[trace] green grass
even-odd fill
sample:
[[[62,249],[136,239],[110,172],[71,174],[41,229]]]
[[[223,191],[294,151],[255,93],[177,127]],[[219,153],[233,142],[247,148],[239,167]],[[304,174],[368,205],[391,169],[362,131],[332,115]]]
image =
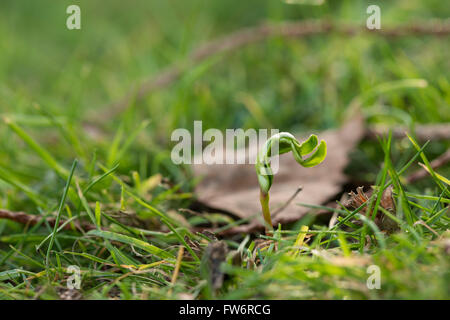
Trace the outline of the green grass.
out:
[[[449,165],[432,172],[429,178],[407,185],[405,177],[441,154],[450,148],[450,141],[417,141],[413,130],[417,124],[450,123],[449,41],[448,37],[418,36],[387,38],[371,35],[349,37],[331,33],[299,39],[273,38],[207,59],[184,73],[179,80],[139,101],[130,101],[130,107],[118,117],[106,121],[109,103],[119,100],[139,82],[182,60],[199,45],[245,27],[288,20],[317,19],[360,25],[365,23],[368,1],[328,1],[323,6],[287,5],[278,0],[224,1],[135,1],[125,12],[123,1],[110,1],[100,9],[97,1],[78,1],[82,11],[82,31],[67,31],[65,8],[73,2],[42,0],[30,2],[7,0],[0,3],[0,209],[23,211],[43,218],[37,225],[29,226],[0,219],[0,299],[58,299],[58,288],[65,288],[69,265],[81,267],[81,294],[85,299],[179,299],[187,296],[198,299],[222,298],[239,299],[450,299],[449,216]],[[207,257],[202,254],[212,239],[191,230],[195,227],[216,225],[223,230],[241,222],[219,212],[193,214],[186,210],[195,200],[194,186],[198,181],[187,167],[175,166],[170,159],[170,133],[176,128],[192,129],[194,120],[203,120],[203,128],[277,128],[282,131],[310,133],[339,126],[348,111],[360,106],[368,125],[408,126],[410,138],[381,137],[378,141],[364,140],[351,155],[352,160],[346,171],[352,182],[375,185],[379,194],[392,183],[400,231],[387,235],[368,217],[361,215],[362,207],[353,211],[340,207],[337,224],[331,228],[311,215],[276,230],[271,238],[258,234],[223,238],[230,250],[222,269],[226,274],[222,288],[215,290],[210,283]],[[404,0],[382,4],[382,27],[450,17],[450,7],[441,1]],[[381,290],[369,290],[366,285],[369,265],[379,265],[381,272]],[[56,217],[70,226],[69,230],[49,226],[44,217]],[[373,197],[367,205],[374,212],[388,214]],[[80,221],[94,225],[96,230],[81,232],[74,225]],[[185,247],[183,259],[177,260],[180,246]],[[258,245],[260,240],[271,240],[265,248]],[[179,274],[174,284],[172,279],[178,264]],[[311,213],[322,208],[310,205]]]

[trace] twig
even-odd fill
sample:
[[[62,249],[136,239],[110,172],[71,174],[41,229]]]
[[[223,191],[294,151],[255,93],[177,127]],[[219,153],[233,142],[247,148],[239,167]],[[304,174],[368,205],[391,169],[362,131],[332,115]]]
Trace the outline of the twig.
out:
[[[424,125],[417,125],[415,128],[415,134],[418,140],[422,141],[433,140],[450,140],[450,123],[441,123],[440,124]],[[388,133],[389,128],[381,127],[376,128],[369,128],[366,133],[366,138],[371,139],[376,139],[376,137]],[[409,129],[405,127],[397,127],[392,129],[392,133],[394,138],[402,138],[406,137],[405,133]]]
[[[0,209],[0,218],[8,219],[19,223],[31,225],[35,225],[39,223],[44,217],[37,215],[28,214],[24,212],[14,212],[4,209]],[[79,222],[74,222],[76,228],[82,230],[87,231],[91,230],[96,229],[96,226],[88,223],[84,223],[80,224]],[[55,218],[47,218],[45,219],[49,224],[52,228],[55,224],[56,220]],[[67,223],[63,228],[63,230],[72,230],[71,225]],[[66,222],[67,221],[59,221],[58,228]]]
[[[443,154],[441,155],[437,158],[430,162],[430,164],[433,170],[434,170],[447,164],[450,163],[450,150],[448,150]],[[406,179],[407,183],[410,184],[415,182],[428,176],[429,176],[429,173],[423,168],[409,175]]]
[[[282,206],[277,209],[272,213],[272,217],[274,217],[281,212],[293,201],[300,191],[302,191],[303,188],[301,186],[297,188],[297,189],[294,193]]]
[[[419,224],[425,227],[435,235],[437,236],[435,237],[439,237],[439,234],[433,229],[429,226],[423,221],[421,220],[416,221],[413,225],[414,226],[415,226]]]
[[[331,32],[339,33],[344,35],[351,36],[363,33],[391,37],[395,37],[413,35],[427,35],[444,36],[450,34],[450,24],[449,20],[438,20],[431,22],[424,22],[388,27],[384,27],[379,30],[369,30],[364,26],[342,25],[334,24],[328,21],[320,20],[307,20],[298,22],[287,22],[276,24],[263,24],[255,27],[245,28],[213,41],[206,43],[195,50],[183,61],[175,63],[153,77],[144,81],[128,92],[123,99],[114,103],[108,105],[100,111],[102,116],[98,118],[106,121],[114,118],[127,109],[131,101],[140,101],[156,90],[166,87],[181,77],[186,70],[212,56],[221,53],[234,50],[249,44],[255,43],[273,37],[300,37]],[[104,109],[109,110],[105,115]]]

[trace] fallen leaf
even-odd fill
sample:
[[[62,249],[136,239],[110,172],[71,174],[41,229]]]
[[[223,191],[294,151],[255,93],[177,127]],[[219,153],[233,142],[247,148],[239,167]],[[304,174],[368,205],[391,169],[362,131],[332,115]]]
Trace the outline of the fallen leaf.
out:
[[[367,202],[372,195],[373,190],[369,190],[366,194],[363,190],[363,187],[358,187],[356,195],[352,190],[348,195],[351,196],[345,205],[352,210],[354,210],[361,206],[363,203]],[[399,230],[399,226],[397,223],[382,212],[377,210],[377,214],[374,221],[381,231],[386,231],[388,234]],[[393,189],[392,185],[384,190],[381,197],[379,205],[383,208],[388,211],[395,216],[396,209],[394,200],[392,195]],[[360,213],[367,216],[368,205],[361,209]],[[354,221],[355,224],[360,225],[363,221]],[[369,212],[372,214],[372,211]]]
[[[273,218],[274,225],[293,222],[301,218],[310,209],[298,206],[295,202],[305,202],[318,205],[325,202],[340,192],[343,184],[347,183],[347,178],[343,172],[349,161],[349,154],[361,140],[365,133],[363,117],[358,113],[349,120],[339,129],[328,130],[317,134],[318,138],[326,140],[328,149],[326,159],[320,164],[312,168],[301,167],[290,154],[280,155],[279,170],[274,177],[274,182],[270,191],[270,202],[271,212],[284,205],[298,188],[302,185],[302,190],[298,195],[296,201],[291,202]],[[225,165],[213,164],[214,165],[198,164],[193,166],[194,175],[202,178],[196,189],[197,199],[209,207],[229,212],[240,218],[246,218],[250,219],[249,223],[228,229],[225,233],[229,234],[253,232],[264,228],[259,199],[259,189],[254,164]],[[248,146],[249,157],[253,152],[257,152],[257,146]],[[307,137],[297,137],[301,141]]]

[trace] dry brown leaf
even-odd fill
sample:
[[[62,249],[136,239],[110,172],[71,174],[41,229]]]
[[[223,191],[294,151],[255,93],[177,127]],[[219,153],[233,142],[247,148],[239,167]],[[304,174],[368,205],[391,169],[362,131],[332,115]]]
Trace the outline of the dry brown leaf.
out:
[[[297,198],[273,218],[273,224],[294,222],[302,217],[309,209],[298,206],[295,202],[304,202],[318,205],[324,203],[341,191],[341,187],[348,180],[343,172],[349,161],[349,155],[365,134],[363,119],[361,115],[357,114],[340,128],[326,131],[317,134],[319,138],[326,140],[328,149],[326,159],[318,166],[311,168],[305,168],[298,165],[291,155],[287,154],[280,157],[279,171],[274,177],[274,182],[270,191],[270,204],[272,212],[286,203],[299,186],[303,187]],[[228,234],[247,232],[252,232],[263,228],[262,216],[259,199],[259,187],[254,166],[250,164],[238,165],[211,165],[202,164],[193,166],[194,174],[203,178],[196,190],[198,200],[210,207],[230,212],[241,218],[252,218],[249,224],[237,226],[227,230]],[[249,152],[256,152],[258,146],[249,146]],[[304,136],[298,140],[304,140]]]

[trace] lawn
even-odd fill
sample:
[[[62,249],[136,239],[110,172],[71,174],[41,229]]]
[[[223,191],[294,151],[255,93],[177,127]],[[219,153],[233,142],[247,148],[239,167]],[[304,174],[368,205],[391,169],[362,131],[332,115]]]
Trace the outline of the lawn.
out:
[[[445,1],[405,0],[381,2],[381,30],[366,31],[367,7],[375,1],[336,1],[226,0],[118,1],[76,1],[81,9],[81,30],[66,29],[66,8],[75,1],[30,1],[3,0],[0,4],[0,299],[431,299],[450,299],[449,163],[450,131],[450,23],[450,7]],[[175,164],[171,157],[174,144],[170,137],[177,127],[193,131],[195,121],[201,120],[205,129],[276,129],[302,136],[315,134],[319,137],[343,127],[358,113],[364,130],[353,146],[337,145],[346,150],[341,172],[329,172],[347,177],[319,203],[308,202],[308,183],[322,183],[324,190],[328,187],[327,175],[308,176],[303,189],[289,205],[308,212],[285,223],[276,224],[270,233],[259,227],[245,232],[233,232],[262,216],[260,208],[251,211],[248,219],[224,206],[207,205],[202,192],[233,193],[219,182],[206,191],[193,166]],[[348,194],[363,185],[368,198],[354,206],[347,205]],[[288,24],[297,28],[297,35],[287,36],[281,27]],[[384,216],[394,224],[393,231],[377,220]],[[329,139],[328,159],[336,153]],[[297,190],[285,188],[285,200]],[[314,172],[299,165],[292,169]],[[327,172],[326,162],[316,166]],[[274,186],[282,187],[275,174]],[[444,22],[444,30],[435,27]]]

